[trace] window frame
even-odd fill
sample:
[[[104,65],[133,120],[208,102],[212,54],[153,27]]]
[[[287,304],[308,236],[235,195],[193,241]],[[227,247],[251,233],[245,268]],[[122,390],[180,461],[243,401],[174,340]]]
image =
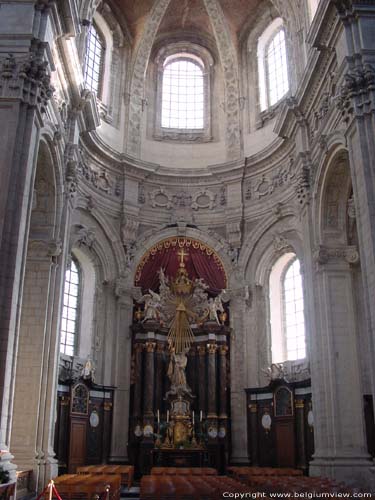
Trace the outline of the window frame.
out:
[[[82,301],[83,281],[83,274],[81,266],[79,262],[75,256],[71,255],[68,260],[65,270],[64,279],[63,291],[62,304],[61,319],[60,330],[60,340],[59,353],[68,356],[76,356],[79,349],[79,340],[81,321],[81,305]],[[78,279],[78,285],[77,302],[76,313],[75,326],[74,337],[73,354],[67,354],[65,351],[67,345],[65,341],[64,345],[64,351],[61,350],[62,342],[62,337],[63,331],[62,327],[64,304],[65,295],[66,275],[67,272],[70,268],[73,261],[77,269]]]
[[[279,106],[289,95],[291,86],[291,74],[288,59],[288,53],[287,32],[281,17],[276,17],[273,21],[266,26],[262,31],[256,42],[257,46],[256,53],[257,51],[257,78],[258,102],[261,125],[269,117],[273,117],[275,111]],[[271,105],[270,100],[269,70],[268,65],[268,50],[270,45],[274,39],[281,30],[283,30],[286,56],[286,67],[288,82],[288,90],[278,101]]]
[[[277,28],[269,38],[265,46],[264,51],[264,69],[265,73],[266,95],[266,102],[267,106],[265,111],[272,109],[278,106],[281,101],[285,99],[288,94],[290,90],[290,81],[288,61],[288,56],[286,40],[286,32],[283,24]],[[275,103],[271,104],[270,102],[271,86],[269,74],[269,56],[268,52],[271,44],[280,32],[284,33],[285,59],[287,79],[288,87],[286,91]]]
[[[156,83],[155,90],[155,104],[154,127],[153,139],[160,140],[186,142],[208,142],[212,140],[211,129],[211,107],[212,95],[211,82],[212,78],[213,58],[207,49],[202,46],[188,42],[176,42],[162,47],[158,52],[155,58],[155,79]],[[163,75],[167,59],[171,59],[171,61],[186,60],[200,65],[197,59],[202,62],[203,82],[203,90],[204,94],[203,101],[203,129],[192,129],[170,128],[162,127]]]
[[[300,271],[301,280],[302,302],[303,307],[303,311],[304,321],[303,319],[304,331],[305,354],[302,358],[298,357],[295,359],[291,359],[289,356],[288,349],[286,315],[286,303],[285,286],[285,282],[286,276],[288,272],[297,260],[299,263],[301,269],[301,262],[295,254],[294,258],[291,258],[285,265],[281,273],[280,280],[280,285],[281,291],[280,295],[281,299],[281,317],[282,339],[284,356],[286,361],[294,361],[306,359],[307,355],[306,336],[305,309],[304,291],[302,274]],[[295,350],[298,352],[298,349]]]
[[[84,58],[83,69],[84,87],[94,93],[99,101],[101,101],[103,97],[104,77],[105,67],[106,53],[106,49],[107,49],[105,36],[99,27],[96,21],[93,19],[88,28],[86,39]],[[101,44],[102,48],[100,56],[99,70],[98,87],[97,92],[88,86],[86,78],[86,68],[90,36],[90,31],[93,27]]]

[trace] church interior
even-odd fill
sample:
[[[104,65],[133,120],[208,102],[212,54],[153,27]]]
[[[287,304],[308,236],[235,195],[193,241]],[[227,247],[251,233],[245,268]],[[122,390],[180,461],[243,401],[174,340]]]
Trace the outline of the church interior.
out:
[[[70,500],[136,498],[147,499],[234,498],[235,493],[328,492],[375,493],[375,0],[0,0],[0,409],[0,499],[42,498]]]

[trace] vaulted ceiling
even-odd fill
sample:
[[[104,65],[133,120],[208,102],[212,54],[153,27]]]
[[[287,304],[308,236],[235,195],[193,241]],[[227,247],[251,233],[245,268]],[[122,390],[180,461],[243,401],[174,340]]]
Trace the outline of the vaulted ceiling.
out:
[[[158,35],[164,35],[179,31],[194,33],[205,36],[213,37],[211,23],[205,7],[203,0],[171,0],[170,4],[161,23],[159,30]],[[257,9],[261,3],[266,4],[269,0],[218,0],[228,21],[228,25],[231,31],[233,40],[236,41],[243,28],[256,13]],[[136,41],[141,34],[148,15],[155,1],[156,0],[112,0],[119,7],[125,18],[131,34]]]

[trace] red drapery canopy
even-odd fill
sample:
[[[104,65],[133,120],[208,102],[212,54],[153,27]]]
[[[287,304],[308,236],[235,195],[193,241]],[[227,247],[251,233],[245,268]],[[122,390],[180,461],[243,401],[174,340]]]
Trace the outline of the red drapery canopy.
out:
[[[208,291],[212,294],[217,294],[223,289],[227,287],[227,280],[225,271],[222,262],[216,253],[210,248],[200,241],[184,237],[175,237],[160,242],[150,249],[143,257],[136,271],[135,285],[141,287],[144,293],[149,289],[156,291],[159,286],[159,279],[158,272],[162,267],[167,277],[174,278],[181,260],[180,251],[184,248],[184,253],[188,255],[184,259],[185,265],[190,279],[202,278],[209,287]]]

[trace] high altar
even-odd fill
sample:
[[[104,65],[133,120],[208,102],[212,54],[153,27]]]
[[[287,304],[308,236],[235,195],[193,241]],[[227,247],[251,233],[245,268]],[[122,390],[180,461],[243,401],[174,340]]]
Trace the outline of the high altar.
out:
[[[134,303],[132,376],[131,417],[129,436],[129,454],[138,471],[143,474],[148,472],[152,465],[212,466],[223,469],[227,460],[228,443],[230,438],[229,413],[229,295],[226,291],[227,282],[223,266],[214,251],[199,242],[185,238],[175,238],[160,243],[145,255],[137,271],[136,280],[143,293]]]

